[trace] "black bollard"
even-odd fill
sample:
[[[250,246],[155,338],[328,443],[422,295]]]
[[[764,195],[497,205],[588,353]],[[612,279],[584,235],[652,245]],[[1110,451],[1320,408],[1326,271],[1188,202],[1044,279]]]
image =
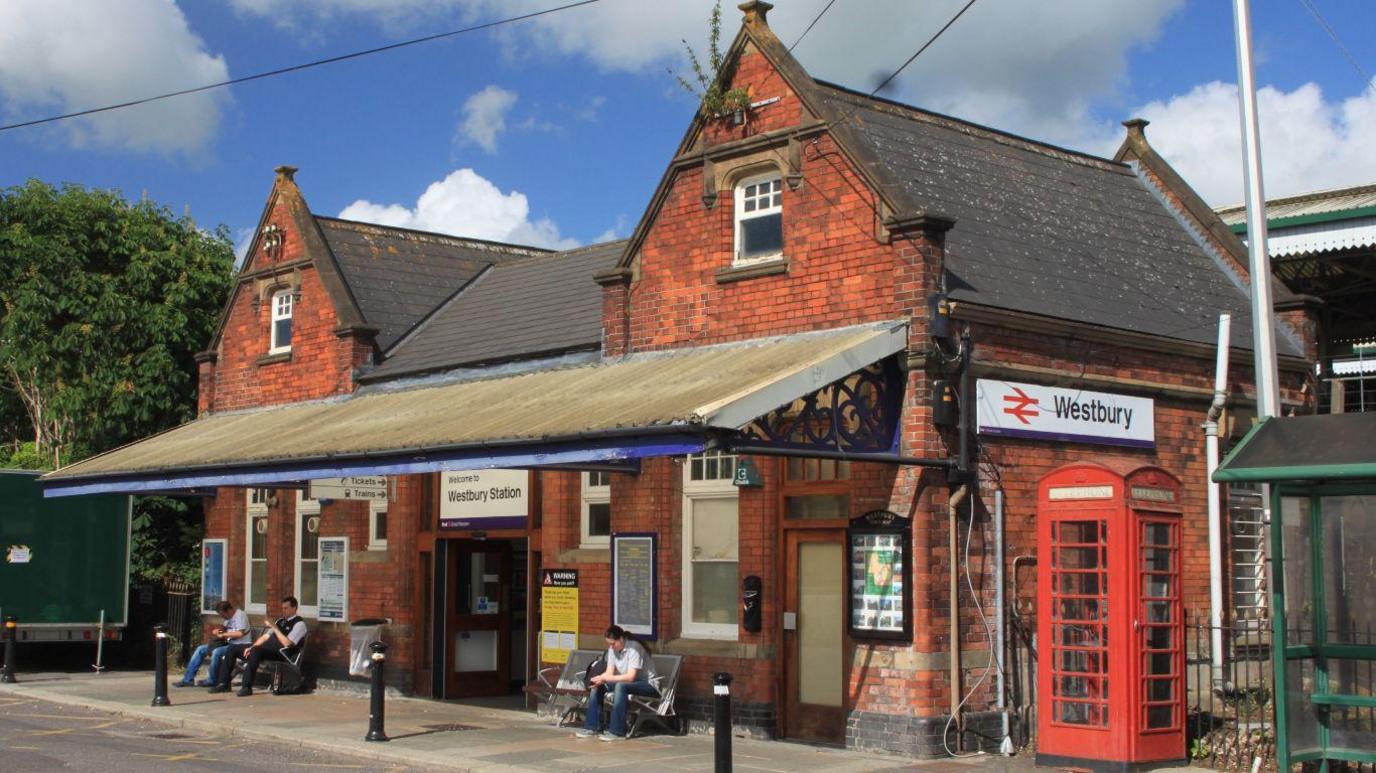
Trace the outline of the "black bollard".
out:
[[[155,646],[155,693],[151,705],[155,707],[171,705],[168,695],[167,654],[168,642],[167,625],[160,623],[154,626]]]
[[[17,617],[13,615],[5,616],[4,624],[5,636],[4,663],[3,669],[0,673],[0,683],[17,683],[14,672],[16,659],[17,639]]]
[[[732,766],[731,736],[732,730],[730,686],[733,677],[727,672],[719,672],[714,675],[714,694],[715,698],[714,719],[715,753],[715,765],[714,769],[716,773],[730,773]]]
[[[371,742],[386,742],[390,740],[384,731],[385,695],[384,677],[386,644],[379,641],[369,644],[372,651],[370,668],[372,672],[370,698],[370,707],[369,730],[364,740]]]

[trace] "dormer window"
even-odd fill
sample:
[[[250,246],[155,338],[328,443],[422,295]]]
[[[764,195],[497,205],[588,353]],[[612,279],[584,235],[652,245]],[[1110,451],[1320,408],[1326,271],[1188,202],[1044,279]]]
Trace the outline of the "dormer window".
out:
[[[291,289],[284,289],[273,293],[271,305],[272,313],[269,354],[285,353],[291,351],[292,329],[293,295]]]
[[[735,265],[764,262],[782,257],[782,179],[777,173],[744,180],[735,187]]]

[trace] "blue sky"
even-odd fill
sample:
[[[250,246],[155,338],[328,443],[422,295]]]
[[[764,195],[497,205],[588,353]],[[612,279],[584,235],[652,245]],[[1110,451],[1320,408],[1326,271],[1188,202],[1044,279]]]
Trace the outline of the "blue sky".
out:
[[[190,211],[204,227],[225,224],[240,241],[257,221],[277,163],[299,166],[298,181],[315,212],[556,247],[628,235],[687,125],[695,104],[665,70],[685,68],[679,37],[703,46],[711,3],[704,0],[603,0],[533,21],[93,118],[0,132],[0,187],[35,179],[117,189]],[[981,0],[901,78],[889,97],[1090,152],[1110,154],[1121,138],[1120,120],[1138,114],[1152,120],[1148,138],[1215,205],[1240,200],[1232,11],[1224,0]],[[9,123],[242,75],[560,4],[558,0],[114,0],[8,0],[0,9],[0,119]],[[1376,154],[1364,141],[1376,133],[1376,94],[1307,10],[1303,0],[1253,0],[1268,196],[1376,181]],[[953,0],[838,0],[794,53],[814,75],[866,90],[904,60],[963,3]],[[1365,0],[1308,0],[1326,17],[1363,69],[1376,71],[1376,5]],[[827,0],[778,0],[769,21],[785,42],[794,41]],[[740,12],[725,4],[724,44],[736,31]]]

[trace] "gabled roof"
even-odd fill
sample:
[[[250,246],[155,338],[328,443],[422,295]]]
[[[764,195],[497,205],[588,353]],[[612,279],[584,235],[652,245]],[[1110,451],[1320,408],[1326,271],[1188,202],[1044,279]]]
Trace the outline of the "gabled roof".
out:
[[[900,212],[936,212],[957,221],[945,240],[949,295],[954,300],[1205,344],[1216,341],[1217,314],[1229,311],[1236,319],[1250,314],[1246,288],[1220,257],[1209,253],[1129,165],[1041,143],[824,83],[817,84],[827,102],[850,124],[851,136],[887,186]],[[1249,325],[1236,325],[1232,345],[1251,347]],[[1299,355],[1299,350],[1283,339],[1281,353]]]
[[[626,242],[614,241],[568,251],[500,261],[481,273],[396,346],[382,365],[360,380],[373,381],[487,363],[601,348],[602,290],[593,280],[593,275],[614,265]]]
[[[377,328],[376,343],[380,350],[386,351],[418,323],[488,266],[504,260],[550,254],[548,250],[344,220],[316,215],[315,220],[367,324]]]

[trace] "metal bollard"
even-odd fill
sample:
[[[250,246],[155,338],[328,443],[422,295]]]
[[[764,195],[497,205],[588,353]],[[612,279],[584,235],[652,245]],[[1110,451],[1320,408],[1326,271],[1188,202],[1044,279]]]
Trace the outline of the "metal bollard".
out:
[[[390,740],[384,731],[385,693],[384,673],[387,647],[385,643],[378,641],[370,644],[371,654],[371,677],[369,731],[364,740],[371,742],[386,742]]]
[[[713,692],[715,697],[714,718],[715,753],[715,765],[714,769],[716,773],[730,773],[732,766],[731,736],[732,730],[730,686],[732,679],[731,673],[719,672],[714,675],[714,685]]]
[[[9,615],[4,618],[5,642],[3,671],[0,671],[0,683],[17,683],[14,672],[16,659],[17,639],[17,616]]]
[[[155,693],[151,705],[155,707],[171,705],[168,695],[167,662],[168,635],[166,625],[161,623],[154,626],[155,646]]]

